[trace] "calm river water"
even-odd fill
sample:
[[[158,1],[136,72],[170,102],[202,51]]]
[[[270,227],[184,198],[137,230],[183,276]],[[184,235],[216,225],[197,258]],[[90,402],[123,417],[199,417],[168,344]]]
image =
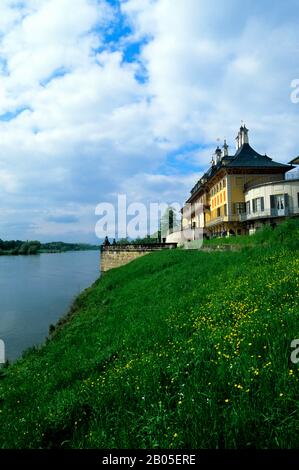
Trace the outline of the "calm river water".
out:
[[[41,343],[48,334],[48,328],[50,324],[55,324],[59,318],[65,314],[75,297],[83,290],[94,282],[99,276],[99,251],[82,251],[53,254],[44,254],[33,256],[0,256],[0,338],[5,342],[6,358],[12,361],[19,357],[26,348]]]

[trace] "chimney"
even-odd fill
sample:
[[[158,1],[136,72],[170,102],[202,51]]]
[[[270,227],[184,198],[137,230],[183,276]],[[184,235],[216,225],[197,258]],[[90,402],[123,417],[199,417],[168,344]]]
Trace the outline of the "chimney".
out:
[[[248,130],[244,123],[244,126],[242,125],[239,132],[239,149],[242,145],[250,143],[249,142],[248,135]]]
[[[239,148],[243,146],[242,145],[244,144],[244,130],[243,126],[240,127],[239,136]]]

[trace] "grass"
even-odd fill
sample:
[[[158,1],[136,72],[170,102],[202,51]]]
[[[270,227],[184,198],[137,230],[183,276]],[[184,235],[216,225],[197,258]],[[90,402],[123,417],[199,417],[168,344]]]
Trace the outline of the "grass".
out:
[[[256,236],[253,247],[244,247],[241,251],[206,253],[197,251],[171,250],[150,254],[125,266],[109,272],[78,297],[66,321],[61,323],[45,346],[28,351],[21,360],[3,370],[0,382],[0,447],[8,448],[298,448],[299,404],[299,367],[290,361],[292,339],[299,338],[299,295],[298,221],[290,221],[285,225]]]
[[[258,230],[254,235],[239,235],[227,237],[219,237],[203,241],[205,246],[222,245],[236,245],[245,246],[266,245],[270,244],[271,245],[283,242],[283,243],[287,243],[289,248],[293,245],[296,249],[297,244],[297,240],[299,236],[298,223],[297,219],[290,219],[286,222],[277,226],[274,231],[270,226],[265,226],[262,230]]]

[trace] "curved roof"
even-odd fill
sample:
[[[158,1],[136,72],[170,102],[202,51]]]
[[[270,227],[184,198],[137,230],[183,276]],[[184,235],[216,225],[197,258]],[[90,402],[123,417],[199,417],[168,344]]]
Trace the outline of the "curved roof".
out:
[[[291,164],[299,165],[299,156],[295,157],[292,161],[288,162]]]
[[[231,167],[256,168],[256,167],[263,168],[279,168],[284,169],[287,171],[292,168],[288,165],[276,162],[266,155],[262,155],[258,153],[247,143],[245,143],[238,149],[236,153],[226,165],[227,167]]]

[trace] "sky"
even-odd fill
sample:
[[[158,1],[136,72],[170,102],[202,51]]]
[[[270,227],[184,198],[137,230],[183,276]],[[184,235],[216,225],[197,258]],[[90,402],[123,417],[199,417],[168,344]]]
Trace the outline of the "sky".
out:
[[[291,101],[292,85],[299,76],[299,0],[281,2],[268,0],[100,0],[0,0],[0,239],[29,239],[95,242],[96,206],[104,202],[116,203],[118,194],[125,194],[129,202],[184,202],[203,171],[208,168],[218,140],[226,138],[230,146],[230,153],[234,154],[234,139],[243,120],[250,131],[250,143],[259,152],[286,163],[299,154],[299,103]]]

